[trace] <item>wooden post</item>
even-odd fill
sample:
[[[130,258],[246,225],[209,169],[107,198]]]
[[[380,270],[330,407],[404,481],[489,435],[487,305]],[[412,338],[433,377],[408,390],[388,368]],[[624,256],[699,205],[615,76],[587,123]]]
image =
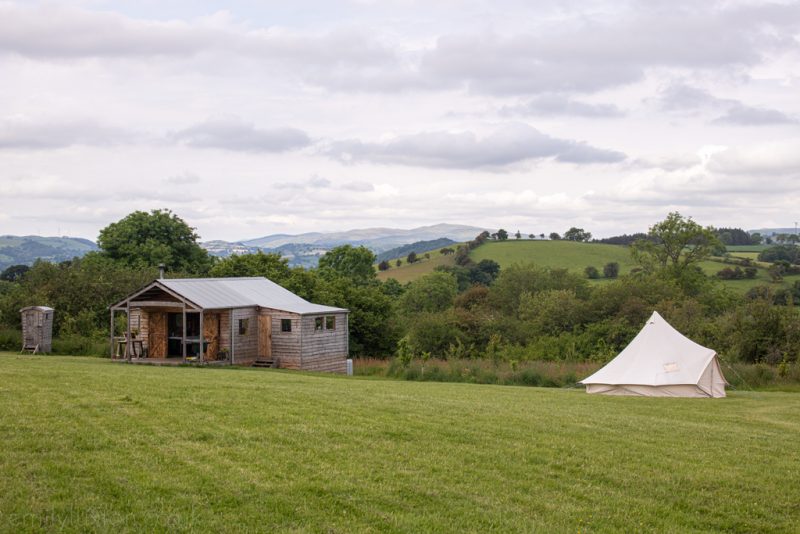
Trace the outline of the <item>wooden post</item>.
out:
[[[115,355],[114,350],[115,349],[114,344],[114,336],[115,330],[114,326],[115,318],[115,311],[113,306],[110,311],[110,357],[113,359]]]
[[[184,301],[182,308],[182,358],[184,364],[187,356],[186,351],[186,306]]]
[[[126,304],[127,322],[127,327],[125,349],[125,359],[131,361],[131,326],[130,303],[129,300]]]
[[[202,309],[198,312],[199,316],[199,346],[198,350],[199,356],[199,361],[202,363],[204,360],[205,353],[204,348],[204,314]]]
[[[233,366],[234,362],[234,349],[235,345],[234,338],[234,311],[232,308],[229,313],[230,315],[230,342],[229,340],[230,346],[230,362]]]

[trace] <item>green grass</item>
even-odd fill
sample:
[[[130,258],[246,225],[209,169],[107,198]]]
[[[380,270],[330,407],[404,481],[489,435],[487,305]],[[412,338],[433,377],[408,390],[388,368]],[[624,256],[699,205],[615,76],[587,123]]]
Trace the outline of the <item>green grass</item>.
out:
[[[275,371],[132,366],[89,358],[13,356],[0,355],[0,530],[7,532],[44,531],[156,532],[221,531],[362,532],[795,532],[800,519],[797,444],[800,439],[800,393],[737,393],[719,400],[592,397],[578,390],[569,390],[354,379]]]
[[[395,267],[395,260],[389,261],[392,266],[388,271],[379,271],[377,275],[378,279],[384,281],[390,278],[394,278],[401,283],[406,283],[417,279],[434,271],[437,266],[451,266],[455,265],[454,255],[444,256],[437,250],[430,252],[431,258],[427,260],[420,254],[420,260],[412,264],[408,264],[403,257],[403,264],[399,267]]]
[[[527,240],[510,240],[501,242],[489,242],[473,250],[470,256],[474,262],[478,262],[484,259],[491,259],[499,263],[502,269],[516,263],[525,263],[532,262],[542,266],[557,268],[564,268],[577,273],[583,274],[585,268],[590,265],[594,266],[602,273],[603,266],[610,262],[617,262],[620,266],[620,274],[625,274],[635,266],[628,248],[623,246],[592,243],[579,243],[567,241]]]

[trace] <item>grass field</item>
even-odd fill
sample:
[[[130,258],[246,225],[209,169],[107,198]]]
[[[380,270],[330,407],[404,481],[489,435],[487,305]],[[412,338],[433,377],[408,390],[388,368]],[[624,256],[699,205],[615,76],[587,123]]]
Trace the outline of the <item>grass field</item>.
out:
[[[180,368],[135,366],[88,358],[16,356],[0,354],[0,528],[4,531],[134,532],[239,531],[342,532],[795,532],[800,518],[800,460],[796,450],[800,434],[800,393],[736,393],[726,399],[712,400],[596,397],[572,390],[409,382],[322,376],[269,370]]]
[[[379,271],[377,275],[378,279],[384,281],[390,278],[394,278],[401,283],[406,283],[417,279],[434,271],[436,267],[442,265],[451,266],[455,265],[454,255],[444,256],[437,251],[430,252],[431,258],[429,259],[421,258],[420,261],[410,264],[406,263],[405,258],[402,258],[403,264],[399,267],[394,266],[394,259],[390,262],[392,266],[388,271]]]
[[[523,263],[532,262],[544,266],[556,268],[564,268],[577,273],[583,274],[585,268],[590,265],[594,266],[602,273],[603,266],[610,262],[617,262],[620,266],[620,274],[626,274],[635,266],[627,247],[594,243],[579,243],[567,241],[532,240],[510,240],[499,242],[489,242],[473,250],[470,257],[476,262],[485,259],[491,259],[499,263],[502,268],[515,263]]]

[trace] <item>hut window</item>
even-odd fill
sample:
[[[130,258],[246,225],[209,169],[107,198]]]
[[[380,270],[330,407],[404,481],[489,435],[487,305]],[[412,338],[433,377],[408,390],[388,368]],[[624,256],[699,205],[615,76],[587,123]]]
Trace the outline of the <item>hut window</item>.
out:
[[[239,324],[238,322],[239,328],[238,327],[239,332],[239,335],[247,335],[249,326],[249,319],[245,318],[246,319],[239,319]]]
[[[324,327],[324,322],[323,317],[316,317],[315,320],[315,331],[322,331]]]
[[[328,330],[335,330],[335,316],[326,316],[325,319],[325,329]]]
[[[284,332],[291,332],[292,330],[292,323],[291,319],[281,319],[281,331]]]

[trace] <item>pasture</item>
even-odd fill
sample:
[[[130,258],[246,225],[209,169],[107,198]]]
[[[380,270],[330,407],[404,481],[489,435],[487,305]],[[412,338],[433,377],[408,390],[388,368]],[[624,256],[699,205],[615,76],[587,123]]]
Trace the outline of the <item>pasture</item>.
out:
[[[392,381],[267,370],[135,366],[91,358],[1,355],[0,360],[0,529],[7,532],[53,531],[176,532],[201,531],[381,532],[593,532],[645,531],[694,532],[795,532],[800,516],[800,458],[796,453],[800,432],[800,393],[738,392],[719,400],[596,397],[574,390]]]

